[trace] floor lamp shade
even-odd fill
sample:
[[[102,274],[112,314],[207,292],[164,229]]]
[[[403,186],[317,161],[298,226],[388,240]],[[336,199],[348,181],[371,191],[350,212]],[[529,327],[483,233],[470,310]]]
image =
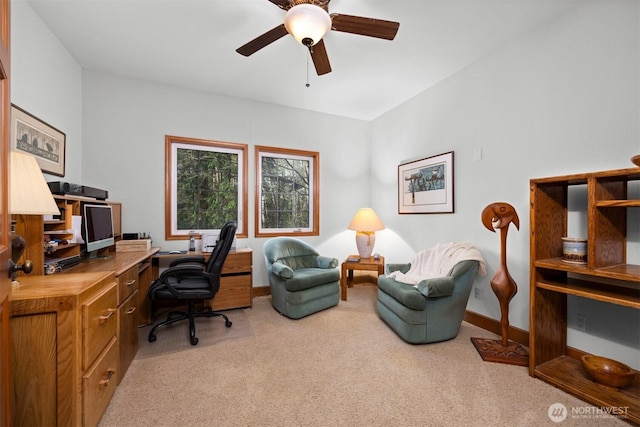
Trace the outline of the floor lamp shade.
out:
[[[362,258],[369,258],[373,250],[375,243],[375,231],[383,230],[385,228],[383,224],[376,214],[374,210],[370,208],[361,208],[356,213],[348,227],[348,229],[356,231],[356,243],[359,255]]]

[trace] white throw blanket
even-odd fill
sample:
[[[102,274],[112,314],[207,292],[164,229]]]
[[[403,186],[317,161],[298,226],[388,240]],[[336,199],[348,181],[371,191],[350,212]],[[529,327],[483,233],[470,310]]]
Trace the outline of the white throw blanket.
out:
[[[417,286],[417,284],[426,279],[446,276],[453,267],[459,262],[465,260],[475,260],[479,261],[478,275],[486,276],[486,263],[479,250],[469,243],[462,243],[450,242],[448,243],[440,243],[433,247],[420,251],[411,261],[411,265],[410,269],[406,274],[399,271],[394,271],[387,276],[397,281]]]

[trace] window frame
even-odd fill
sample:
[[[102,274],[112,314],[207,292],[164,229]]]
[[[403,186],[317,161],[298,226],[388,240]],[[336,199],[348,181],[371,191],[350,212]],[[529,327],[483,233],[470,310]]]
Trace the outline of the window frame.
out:
[[[255,212],[254,216],[255,222],[255,237],[271,237],[284,235],[291,236],[319,236],[319,213],[320,209],[319,190],[319,168],[320,159],[319,152],[275,147],[261,146],[256,145],[255,150]],[[309,169],[311,176],[309,182],[310,187],[309,190],[309,218],[312,223],[311,226],[305,229],[263,229],[260,224],[262,216],[261,189],[262,189],[262,157],[272,157],[287,158],[287,155],[297,159],[304,158],[308,159],[311,163]]]
[[[165,240],[189,240],[189,230],[177,230],[176,193],[177,165],[174,153],[179,148],[185,147],[197,151],[200,146],[203,151],[233,152],[239,154],[238,169],[238,216],[236,237],[241,238],[248,237],[247,225],[248,207],[248,145],[244,144],[175,136],[165,135]],[[193,230],[198,234],[210,232],[214,233],[220,231],[211,229]]]

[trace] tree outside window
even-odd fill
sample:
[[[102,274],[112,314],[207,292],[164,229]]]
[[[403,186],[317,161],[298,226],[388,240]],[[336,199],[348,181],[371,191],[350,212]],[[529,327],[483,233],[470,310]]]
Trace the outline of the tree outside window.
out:
[[[280,235],[319,235],[319,195],[318,187],[319,153],[315,152],[268,147],[256,146],[256,237]]]
[[[236,221],[238,225],[236,236],[247,237],[247,221],[246,217],[247,195],[247,145],[242,144],[169,136],[165,136],[165,240],[187,239],[191,231],[198,233],[219,231],[226,221]]]

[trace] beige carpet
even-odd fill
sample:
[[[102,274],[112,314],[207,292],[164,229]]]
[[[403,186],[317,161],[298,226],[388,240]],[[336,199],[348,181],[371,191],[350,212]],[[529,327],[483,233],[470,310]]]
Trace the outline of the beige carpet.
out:
[[[253,337],[253,332],[246,313],[243,309],[224,311],[224,313],[232,323],[232,327],[226,328],[223,317],[205,318],[196,318],[196,336],[199,340],[197,347],[203,347],[210,346],[224,341]],[[151,344],[148,340],[148,335],[153,325],[139,329],[139,350],[136,356],[138,360],[192,349],[189,338],[188,321],[180,321],[156,330],[156,341]],[[160,316],[159,320],[164,320],[167,316]]]
[[[372,286],[356,286],[348,291],[349,300],[333,308],[297,321],[285,318],[274,311],[268,297],[254,298],[254,308],[245,312],[254,335],[239,339],[223,340],[212,345],[191,347],[187,350],[154,357],[136,358],[116,392],[101,422],[101,426],[460,426],[597,426],[628,425],[618,419],[584,415],[595,408],[539,380],[529,377],[525,367],[483,362],[470,341],[471,337],[498,337],[464,322],[458,338],[442,343],[416,346],[404,343],[378,317],[375,310],[376,288]],[[563,404],[570,415],[557,425],[546,415],[553,404]],[[583,413],[580,418],[571,411]]]

